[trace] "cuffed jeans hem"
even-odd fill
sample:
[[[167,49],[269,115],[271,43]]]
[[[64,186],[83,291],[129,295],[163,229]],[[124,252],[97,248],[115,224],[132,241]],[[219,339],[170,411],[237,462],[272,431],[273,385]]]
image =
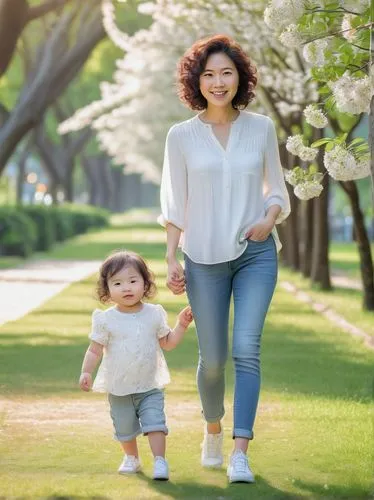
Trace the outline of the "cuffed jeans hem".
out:
[[[225,412],[222,413],[216,417],[207,417],[202,410],[202,415],[205,421],[209,423],[215,423],[220,421],[223,417],[225,413]]]
[[[127,442],[131,441],[135,438],[142,433],[140,429],[138,431],[130,435],[120,435],[114,434],[113,436],[116,441],[123,442]]]
[[[149,426],[142,427],[142,429],[143,435],[147,435],[152,432],[162,432],[166,435],[168,435],[168,428],[164,425],[147,425]]]
[[[254,434],[253,431],[249,431],[245,429],[234,429],[233,434],[233,439],[238,438],[243,438],[251,440],[254,438]]]

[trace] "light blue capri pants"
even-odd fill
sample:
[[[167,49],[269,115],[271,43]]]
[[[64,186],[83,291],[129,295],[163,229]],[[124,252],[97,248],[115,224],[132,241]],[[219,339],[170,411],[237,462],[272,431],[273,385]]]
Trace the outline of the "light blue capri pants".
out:
[[[110,405],[110,413],[112,418],[114,429],[114,438],[119,441],[125,442],[130,441],[142,433],[146,435],[151,432],[161,431],[168,435],[168,430],[164,410],[164,394],[163,390],[157,389],[153,389],[143,393],[130,394],[123,396],[117,396],[112,394],[108,394],[108,398]]]
[[[225,367],[228,353],[228,326],[231,295],[234,301],[234,320],[232,353],[235,369],[234,422],[233,437],[253,439],[253,429],[258,403],[260,387],[260,343],[264,322],[275,288],[278,269],[276,247],[271,234],[265,241],[259,242],[248,240],[247,247],[243,254],[233,261],[216,264],[196,264],[185,254],[185,269],[187,294],[193,313],[197,332],[199,348],[199,360],[197,372],[197,381],[204,417],[207,422],[218,422],[224,414]]]

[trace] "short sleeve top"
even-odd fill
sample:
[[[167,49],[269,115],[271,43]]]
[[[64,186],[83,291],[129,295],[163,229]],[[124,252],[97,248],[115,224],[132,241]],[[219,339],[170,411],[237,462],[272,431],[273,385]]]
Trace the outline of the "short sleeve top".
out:
[[[106,310],[95,310],[92,315],[92,329],[88,338],[104,346],[103,357],[93,385],[93,390],[97,392],[106,392],[119,396],[147,391],[156,388],[161,388],[170,382],[170,376],[164,356],[158,340],[168,334],[171,329],[168,325],[166,312],[161,305],[149,304],[145,303],[140,311],[135,313],[124,313],[113,307]]]

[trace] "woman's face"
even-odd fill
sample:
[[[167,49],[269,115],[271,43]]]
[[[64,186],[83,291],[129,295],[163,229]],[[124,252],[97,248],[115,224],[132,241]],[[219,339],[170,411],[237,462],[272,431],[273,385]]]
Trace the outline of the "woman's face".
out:
[[[200,91],[207,101],[208,105],[219,107],[224,107],[228,106],[236,95],[239,83],[239,75],[234,63],[226,54],[219,52],[209,56],[204,70],[200,76]]]

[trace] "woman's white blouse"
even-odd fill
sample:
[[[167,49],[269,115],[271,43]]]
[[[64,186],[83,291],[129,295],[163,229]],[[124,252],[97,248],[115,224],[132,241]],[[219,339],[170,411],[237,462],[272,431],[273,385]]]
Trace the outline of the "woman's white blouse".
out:
[[[167,323],[166,313],[161,305],[143,304],[143,308],[139,312],[133,313],[123,313],[112,307],[104,311],[96,309],[92,315],[92,330],[88,338],[104,346],[103,357],[93,385],[93,391],[110,393],[119,396],[147,391],[156,388],[161,388],[170,382],[170,376],[162,350],[159,345],[159,339],[167,335],[171,329]]]
[[[161,185],[161,215],[158,221],[163,225],[169,222],[182,230],[182,249],[195,263],[212,264],[234,260],[243,253],[248,243],[243,236],[252,226],[262,220],[271,205],[280,205],[282,210],[276,221],[277,224],[286,219],[290,212],[290,203],[281,165],[275,128],[271,119],[263,115],[241,111],[237,119],[232,123],[226,149],[220,144],[213,131],[211,125],[203,122],[198,115],[172,127],[167,134]],[[278,252],[281,246],[275,227],[273,233]]]

